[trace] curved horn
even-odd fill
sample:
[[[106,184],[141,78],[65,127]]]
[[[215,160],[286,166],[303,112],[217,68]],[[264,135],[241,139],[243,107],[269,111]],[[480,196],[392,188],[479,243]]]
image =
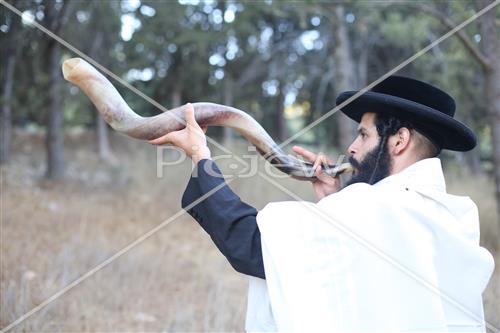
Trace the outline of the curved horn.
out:
[[[80,58],[73,58],[63,62],[62,69],[64,78],[78,86],[91,100],[105,120],[113,129],[137,139],[150,140],[161,136],[172,131],[179,130],[185,128],[184,112],[185,105],[152,117],[143,117],[135,113],[128,105],[110,81],[87,62]],[[223,126],[233,128],[242,135],[275,167],[297,179],[311,180],[315,176],[311,164],[289,156],[284,153],[258,122],[245,112],[232,107],[211,103],[193,103],[196,121],[202,126]],[[337,174],[352,170],[348,162],[337,166],[326,167],[325,171],[330,174]]]

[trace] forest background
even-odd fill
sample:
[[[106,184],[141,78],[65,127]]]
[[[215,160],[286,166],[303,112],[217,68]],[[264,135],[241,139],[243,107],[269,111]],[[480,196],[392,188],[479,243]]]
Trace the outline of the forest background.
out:
[[[158,152],[154,147],[112,132],[78,88],[62,79],[61,63],[77,55],[34,27],[35,20],[162,105],[170,109],[188,102],[206,101],[234,106],[251,114],[279,144],[332,109],[339,92],[363,88],[493,2],[489,0],[461,1],[216,1],[212,0],[146,1],[7,0],[22,13],[22,18],[0,3],[0,51],[1,273],[0,327],[4,327],[153,228],[167,221],[165,227],[18,325],[15,330],[35,331],[158,330],[179,331],[242,331],[244,327],[246,277],[234,272],[206,235],[190,217],[180,214],[180,199],[192,169],[188,161],[165,167],[165,160],[176,160],[176,152]],[[441,156],[445,168],[449,193],[471,196],[478,205],[481,219],[481,243],[499,260],[500,167],[500,6],[496,6],[397,72],[437,85],[455,97],[457,104],[456,118],[468,124],[478,136],[479,146],[467,153],[444,152]],[[315,200],[309,183],[279,178],[275,185],[258,176],[235,179],[229,185],[246,201],[259,209],[272,200]],[[337,112],[286,145],[299,144],[316,151],[327,151],[334,159],[345,150],[354,136],[355,124]],[[207,134],[240,157],[248,153],[247,144],[233,131],[212,126]],[[487,320],[494,326],[500,327],[498,268],[484,295]],[[113,81],[127,102],[143,117],[158,114],[160,110],[117,82]],[[237,158],[221,161],[223,171],[233,171]],[[225,153],[214,146],[214,155]]]

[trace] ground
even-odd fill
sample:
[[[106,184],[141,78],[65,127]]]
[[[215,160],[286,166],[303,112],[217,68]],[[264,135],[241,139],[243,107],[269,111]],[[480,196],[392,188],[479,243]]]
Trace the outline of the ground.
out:
[[[64,181],[48,182],[43,179],[45,158],[42,134],[16,130],[12,160],[1,171],[2,214],[1,253],[1,300],[0,327],[4,327],[150,230],[180,213],[180,199],[190,174],[190,165],[187,160],[178,165],[165,167],[163,177],[157,177],[156,148],[118,135],[112,135],[112,145],[119,164],[111,165],[101,162],[94,151],[92,132],[70,132],[66,138],[67,175]],[[16,327],[13,331],[79,332],[84,331],[244,331],[247,278],[233,270],[208,237],[192,218],[183,214],[82,282]],[[481,215],[483,244],[493,252],[498,253],[498,221],[494,213],[493,187],[488,178],[472,179],[453,173],[448,180],[450,193],[468,193],[478,204]],[[233,180],[231,187],[246,201],[259,209],[270,201],[289,199],[283,192],[259,177]],[[484,295],[487,320],[500,327],[498,277],[498,268]],[[314,200],[310,184],[288,179],[278,181],[305,199]],[[242,146],[235,143],[231,146],[242,152]],[[221,161],[222,168],[235,167]]]

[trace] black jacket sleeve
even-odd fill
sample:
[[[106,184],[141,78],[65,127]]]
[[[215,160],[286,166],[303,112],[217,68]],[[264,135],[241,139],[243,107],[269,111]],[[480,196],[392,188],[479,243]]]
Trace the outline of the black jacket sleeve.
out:
[[[205,159],[199,162],[192,175],[182,198],[182,206],[200,225],[211,237],[215,244],[236,271],[248,275],[265,278],[262,254],[260,233],[256,221],[257,210],[243,202],[228,186],[215,162],[211,160]]]

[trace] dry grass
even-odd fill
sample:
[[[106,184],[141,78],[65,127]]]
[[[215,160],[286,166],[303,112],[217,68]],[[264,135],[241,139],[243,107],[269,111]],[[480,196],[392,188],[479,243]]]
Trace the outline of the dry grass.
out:
[[[89,134],[69,136],[67,140],[68,179],[60,184],[43,182],[44,163],[43,142],[41,135],[16,135],[14,155],[10,164],[2,169],[1,305],[0,328],[5,326],[143,234],[180,210],[180,199],[190,173],[189,162],[165,169],[165,178],[156,178],[155,148],[115,135],[112,143],[120,162],[117,167],[103,165],[92,151],[92,140]],[[205,234],[189,216],[183,215],[146,240],[18,326],[14,331],[82,332],[89,331],[243,331],[246,303],[246,278],[232,269]],[[492,250],[499,241],[491,184],[481,179],[480,187],[477,181],[454,182],[450,187],[454,193],[469,193],[480,206],[484,244]],[[289,199],[287,195],[258,177],[234,180],[230,186],[246,201],[260,209],[270,201]],[[492,281],[485,295],[487,319],[498,326],[498,284]],[[284,179],[281,183],[305,199],[312,200],[313,194],[308,184]]]

